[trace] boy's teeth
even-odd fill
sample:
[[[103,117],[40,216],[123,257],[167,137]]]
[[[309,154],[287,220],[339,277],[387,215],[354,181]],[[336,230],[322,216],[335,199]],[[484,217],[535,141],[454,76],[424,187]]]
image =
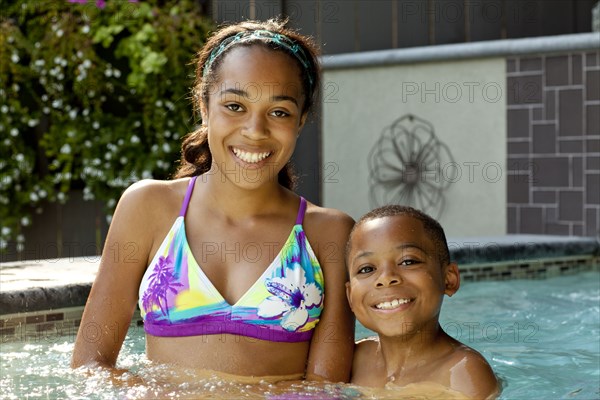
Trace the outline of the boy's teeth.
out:
[[[394,299],[393,301],[380,303],[375,306],[378,309],[393,309],[398,307],[399,305],[408,303],[412,300],[408,299]]]
[[[249,152],[244,151],[236,148],[232,148],[233,151],[236,156],[245,162],[250,163],[256,163],[261,161],[268,157],[270,154],[270,152],[255,153]]]

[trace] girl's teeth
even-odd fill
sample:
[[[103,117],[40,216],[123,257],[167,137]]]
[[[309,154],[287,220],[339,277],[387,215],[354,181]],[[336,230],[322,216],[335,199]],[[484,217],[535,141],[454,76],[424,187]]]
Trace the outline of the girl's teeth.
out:
[[[398,307],[399,305],[408,303],[412,300],[408,299],[394,299],[393,301],[380,303],[375,306],[378,309],[393,309]]]
[[[270,154],[270,152],[255,153],[249,152],[244,151],[239,149],[233,148],[233,151],[236,156],[245,162],[250,163],[256,163],[261,161],[268,157]]]

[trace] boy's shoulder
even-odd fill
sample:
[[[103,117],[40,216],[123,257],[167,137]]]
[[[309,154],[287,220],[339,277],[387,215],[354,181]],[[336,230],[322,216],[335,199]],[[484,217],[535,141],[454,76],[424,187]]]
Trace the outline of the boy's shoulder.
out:
[[[491,367],[485,358],[479,352],[472,348],[457,341],[454,347],[453,351],[447,356],[442,366],[437,370],[444,374],[448,385],[452,389],[463,393],[467,393],[470,397],[477,398],[485,398],[492,397],[498,393],[499,387],[497,379]]]
[[[369,337],[358,341],[355,346],[351,382],[355,384],[366,386],[383,386],[386,382],[385,365],[379,346],[379,337]]]

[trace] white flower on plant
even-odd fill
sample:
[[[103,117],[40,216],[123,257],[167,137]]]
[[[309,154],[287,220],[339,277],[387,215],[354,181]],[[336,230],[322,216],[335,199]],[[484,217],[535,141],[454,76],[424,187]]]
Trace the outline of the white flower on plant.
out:
[[[48,107],[43,107],[42,111],[43,111],[44,114],[49,114],[50,112],[50,108]]]
[[[57,109],[62,107],[63,103],[62,104],[62,99],[57,99],[52,101],[52,107]]]
[[[88,116],[90,112],[90,110],[88,109],[84,109],[82,113],[83,116]]]
[[[135,126],[133,127],[137,127],[136,128],[141,126],[141,122],[138,120],[136,120],[133,125]]]
[[[299,267],[287,268],[283,277],[276,277],[267,279],[265,284],[267,289],[272,295],[261,302],[258,307],[257,315],[262,318],[269,319],[277,318],[283,316],[281,322],[281,326],[288,331],[296,331],[301,328],[307,323],[309,316],[307,309],[310,309],[321,304],[322,300],[321,289],[314,283],[307,283],[305,272],[303,268]]]
[[[161,107],[163,106],[163,102],[161,100],[157,100],[155,103],[156,108],[157,107]]]
[[[20,59],[17,53],[12,53],[11,57],[11,61],[16,64],[20,61]]]
[[[86,140],[84,143],[84,146],[87,148],[91,148],[92,146],[92,142],[90,140]]]
[[[90,29],[89,25],[85,25],[81,28],[81,32],[85,34],[89,33]]]
[[[95,121],[92,123],[92,127],[95,129],[99,129],[100,125],[97,121]]]
[[[39,121],[40,120],[34,119],[30,119],[28,122],[28,126],[30,127],[34,127],[38,125]]]
[[[12,128],[10,132],[11,136],[15,137],[19,135],[19,132],[17,128]]]
[[[69,116],[71,119],[75,119],[77,116],[77,110],[74,109],[69,112]]]
[[[59,192],[57,195],[57,199],[62,202],[66,200],[66,197],[64,193],[63,192]]]
[[[60,152],[62,154],[70,154],[71,152],[71,146],[67,143],[66,143],[61,147]]]
[[[34,45],[35,48],[37,49],[41,48],[41,44],[40,42],[36,42]]]
[[[76,133],[74,132],[76,131],[70,130],[67,132],[67,136],[70,138],[71,138],[75,137]]]
[[[31,192],[29,196],[30,200],[33,202],[37,202],[39,199],[38,195],[34,192]]]
[[[43,94],[41,97],[41,100],[45,102],[48,100],[48,96],[47,94]]]
[[[0,111],[3,113],[8,113],[9,110],[8,106],[4,105],[3,105],[0,107]]]
[[[170,147],[168,143],[164,143],[162,147],[162,150],[166,153],[170,152]]]
[[[104,73],[106,77],[110,77],[113,76],[113,71],[109,68],[110,69],[106,69]]]
[[[47,196],[47,192],[44,190],[42,189],[38,191],[38,194],[40,198],[45,198]]]
[[[60,29],[56,31],[57,38],[58,36],[59,38],[62,37],[64,33],[62,29]]]
[[[152,174],[149,170],[144,170],[143,172],[142,170],[142,179],[150,179],[154,176]]]
[[[92,64],[90,60],[89,59],[85,59],[87,60],[84,60],[82,64],[84,68],[90,68]]]
[[[118,98],[117,98],[119,102],[123,102],[124,101],[124,97],[122,96],[118,96]]]
[[[25,158],[23,154],[22,153],[18,153],[15,157],[15,160],[18,162],[23,162]]]
[[[121,74],[120,70],[116,69],[113,70],[113,75],[117,78],[118,78],[122,75]]]
[[[7,236],[11,233],[11,229],[12,228],[4,226],[6,227],[2,227],[1,232],[3,236]]]
[[[30,221],[29,217],[26,216],[21,218],[21,222],[20,220],[22,226],[29,226],[31,221]]]

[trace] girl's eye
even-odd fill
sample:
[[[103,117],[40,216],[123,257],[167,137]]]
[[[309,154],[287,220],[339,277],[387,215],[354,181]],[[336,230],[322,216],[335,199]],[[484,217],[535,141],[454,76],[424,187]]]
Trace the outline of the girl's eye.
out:
[[[239,104],[229,104],[225,106],[225,107],[232,111],[237,112],[241,111],[242,108],[241,107]]]
[[[360,268],[357,273],[360,274],[364,274],[372,272],[375,270],[374,267],[370,266],[365,266],[361,268]]]
[[[290,114],[284,111],[280,110],[276,110],[271,113],[275,116],[281,118],[289,116]]]

